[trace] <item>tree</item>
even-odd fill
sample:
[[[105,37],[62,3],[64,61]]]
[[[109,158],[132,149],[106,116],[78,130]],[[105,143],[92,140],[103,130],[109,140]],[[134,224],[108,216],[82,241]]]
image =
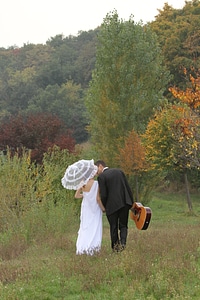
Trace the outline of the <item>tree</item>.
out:
[[[89,89],[87,93],[86,102],[90,117],[90,123],[88,129],[91,134],[92,142],[97,154],[102,157],[111,165],[115,164],[118,146],[123,144],[125,135],[133,129],[138,133],[144,131],[147,123],[150,117],[153,113],[153,109],[159,105],[163,99],[163,92],[169,79],[169,74],[162,65],[161,51],[158,44],[156,36],[148,27],[143,28],[141,24],[135,24],[131,17],[126,23],[118,19],[118,15],[115,10],[112,14],[106,16],[99,32],[96,57],[96,63]]]
[[[125,139],[125,143],[123,148],[119,148],[119,154],[118,158],[119,164],[120,166],[129,177],[134,177],[135,187],[134,189],[135,193],[135,198],[138,203],[139,199],[139,179],[147,167],[147,164],[145,158],[145,150],[141,142],[141,140],[137,133],[133,130],[129,133]]]
[[[60,86],[58,84],[54,85],[50,85],[43,89],[38,90],[38,94],[34,97],[32,99],[29,103],[27,110],[29,113],[33,112],[37,113],[38,112],[49,113],[55,115],[64,122],[65,126],[72,131],[73,138],[75,139],[78,144],[86,140],[88,136],[86,129],[87,121],[86,110],[83,99],[83,91],[80,85],[75,85],[72,81],[68,81],[67,83]]]
[[[32,161],[36,161],[38,163],[42,163],[43,155],[47,150],[55,145],[59,146],[62,149],[67,149],[71,152],[74,151],[75,143],[70,131],[66,129],[64,131],[63,123],[57,117],[50,114],[38,114],[36,115],[28,115],[26,118],[21,115],[15,116],[11,116],[8,121],[6,120],[1,122],[0,145],[0,150],[6,150],[8,146],[14,154],[17,150],[17,152],[22,153],[23,148],[31,150],[31,157]]]
[[[85,127],[87,124],[87,116],[83,98],[84,92],[88,86],[95,60],[95,48],[97,32],[98,31],[81,32],[75,37],[71,36],[64,38],[63,35],[58,35],[50,40],[44,45],[25,44],[20,48],[13,47],[8,49],[0,48],[0,117],[12,114],[17,114],[26,115],[27,113],[43,112],[58,113],[57,116],[64,121],[67,128],[73,129],[73,136],[78,144],[84,142],[89,138]]]
[[[197,72],[196,74],[196,78],[190,74],[189,73],[189,77],[190,83],[188,83],[189,87],[187,87],[185,91],[184,91],[177,87],[170,87],[169,90],[173,95],[176,98],[183,103],[190,107],[191,110],[199,116],[200,116],[200,76]],[[185,76],[188,73],[185,67],[184,70]]]
[[[143,137],[143,141],[146,151],[146,159],[151,165],[151,169],[156,169],[162,172],[178,171],[184,174],[185,185],[186,189],[188,207],[191,212],[192,210],[192,203],[190,197],[187,175],[187,170],[194,168],[200,168],[200,158],[199,154],[200,148],[200,130],[199,132],[200,121],[192,111],[188,107],[179,105],[169,105],[161,111],[157,112],[154,118],[149,123],[146,131]]]
[[[183,89],[187,86],[187,81],[186,83],[182,72],[184,67],[188,69],[188,70],[192,67],[197,70],[199,68],[200,48],[200,0],[193,0],[191,1],[185,1],[185,6],[181,9],[175,9],[171,6],[166,3],[165,4],[162,10],[158,10],[159,14],[156,16],[155,20],[149,24],[153,31],[157,34],[162,50],[164,57],[165,63],[168,68],[173,75],[173,79],[171,84]],[[171,95],[169,93],[169,98]]]

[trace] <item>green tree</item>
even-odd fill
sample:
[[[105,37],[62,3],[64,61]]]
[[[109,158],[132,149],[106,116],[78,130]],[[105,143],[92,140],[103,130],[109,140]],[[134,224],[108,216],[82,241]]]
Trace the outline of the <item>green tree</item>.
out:
[[[17,110],[19,112],[23,110],[27,107],[28,103],[28,100],[34,95],[36,86],[35,83],[35,69],[34,67],[30,68],[28,67],[24,69],[25,70],[15,72],[10,74],[10,77],[8,81],[9,89],[7,96],[8,96],[9,102],[9,110],[13,113],[17,112],[15,111]],[[14,101],[14,105],[13,107],[13,103]]]
[[[90,81],[92,77],[92,70],[94,69],[95,65],[96,51],[97,35],[98,29],[94,30],[94,31],[90,30],[89,32],[81,32],[77,41],[79,46],[79,54],[76,61],[75,66],[75,77],[74,79],[76,83],[81,83],[82,88],[87,88]]]
[[[64,122],[66,127],[72,131],[73,137],[78,144],[86,140],[88,136],[86,129],[87,121],[86,110],[83,99],[83,91],[80,85],[75,85],[72,81],[68,81],[68,82],[60,86],[57,84],[48,86],[44,89],[39,89],[38,94],[30,100],[27,110],[30,114],[31,112],[38,113],[36,112],[50,113],[55,115]]]
[[[156,36],[148,27],[143,27],[142,24],[135,24],[131,16],[128,22],[120,21],[115,10],[112,14],[106,16],[99,32],[98,39],[95,68],[86,99],[86,103],[90,116],[90,123],[88,129],[91,134],[91,138],[97,154],[105,159],[110,164],[114,166],[118,147],[117,146],[123,144],[123,140],[127,133],[133,129],[138,133],[143,132],[150,117],[153,113],[153,109],[159,105],[163,99],[163,92],[169,80],[169,74],[165,69],[162,63],[161,51],[158,44]]]
[[[181,9],[175,9],[171,6],[166,3],[165,4],[162,10],[158,10],[159,12],[154,21],[150,23],[150,26],[157,35],[160,43],[165,60],[165,64],[173,75],[173,79],[172,84],[177,86],[182,89],[186,88],[187,83],[183,75],[183,68],[190,69],[192,65],[196,70],[199,68],[200,58],[200,0],[193,0],[191,1],[185,1],[185,6]]]

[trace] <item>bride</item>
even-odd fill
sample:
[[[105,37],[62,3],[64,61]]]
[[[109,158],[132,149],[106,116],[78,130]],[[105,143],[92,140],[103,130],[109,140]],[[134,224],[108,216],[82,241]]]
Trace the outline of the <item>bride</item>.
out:
[[[103,226],[102,225],[102,213],[105,209],[101,201],[99,192],[98,183],[94,178],[90,178],[86,184],[75,192],[75,198],[82,198],[80,220],[80,225],[78,233],[78,236],[76,244],[76,254],[78,255],[83,254],[92,255],[95,253],[100,251],[101,247]]]

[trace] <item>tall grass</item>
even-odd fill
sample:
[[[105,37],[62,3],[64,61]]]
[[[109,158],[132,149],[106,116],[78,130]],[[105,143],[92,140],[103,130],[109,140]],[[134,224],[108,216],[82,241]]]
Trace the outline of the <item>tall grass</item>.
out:
[[[48,211],[48,206],[55,205],[61,202],[70,206],[73,202],[73,193],[63,188],[61,184],[61,179],[65,171],[67,166],[78,159],[78,155],[72,154],[65,150],[61,151],[56,147],[44,155],[43,164],[42,166],[35,165],[30,159],[30,152],[25,151],[22,157],[16,153],[13,157],[9,151],[7,155],[8,156],[0,155],[0,208],[1,206],[0,215],[0,231],[12,227],[14,231],[18,226],[22,216],[28,213],[28,211],[34,211],[41,207],[45,206]]]

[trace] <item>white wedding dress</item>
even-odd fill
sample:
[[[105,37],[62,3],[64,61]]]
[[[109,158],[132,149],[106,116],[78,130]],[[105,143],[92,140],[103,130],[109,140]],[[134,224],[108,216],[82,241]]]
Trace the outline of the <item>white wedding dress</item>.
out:
[[[83,192],[83,198],[81,206],[80,227],[78,232],[78,236],[76,244],[76,254],[83,254],[92,255],[96,252],[100,251],[101,247],[102,237],[102,211],[97,201],[98,182],[95,180],[89,192]]]

